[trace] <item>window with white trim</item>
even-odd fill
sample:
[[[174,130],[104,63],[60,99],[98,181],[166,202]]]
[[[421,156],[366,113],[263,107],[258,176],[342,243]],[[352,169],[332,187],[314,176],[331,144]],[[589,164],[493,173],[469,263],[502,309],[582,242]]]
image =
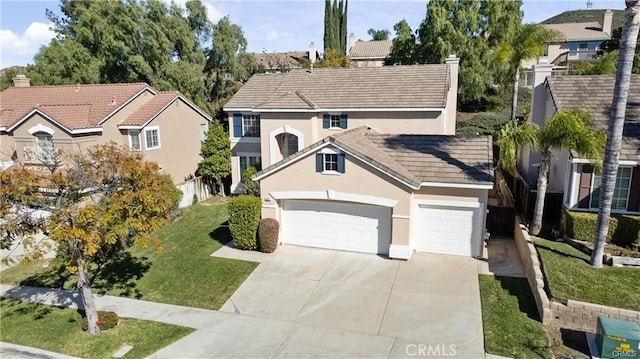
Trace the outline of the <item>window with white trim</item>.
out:
[[[330,115],[330,128],[340,128],[340,115],[337,115],[334,114]]]
[[[316,172],[320,172],[326,174],[332,174],[345,173],[345,154],[337,150],[329,149],[325,149],[321,152],[316,154]]]
[[[52,149],[54,148],[54,144],[52,135],[44,132],[38,132],[34,134],[34,135],[36,139],[36,143],[38,147],[48,149]]]
[[[257,155],[239,155],[239,174],[238,178],[242,178],[242,175],[246,169],[250,167],[250,166],[259,167],[259,166],[261,162],[261,156]]]
[[[159,127],[155,126],[153,127],[149,127],[145,129],[145,146],[147,150],[156,149],[160,148],[161,147],[160,138]]]
[[[141,150],[140,137],[140,131],[138,130],[128,130],[129,144],[130,151],[131,150]]]
[[[632,167],[619,167],[617,172],[613,196],[611,209],[616,210],[627,210],[630,191],[632,171]],[[590,208],[599,208],[599,201],[601,181],[601,173],[595,173],[593,177],[591,200]]]

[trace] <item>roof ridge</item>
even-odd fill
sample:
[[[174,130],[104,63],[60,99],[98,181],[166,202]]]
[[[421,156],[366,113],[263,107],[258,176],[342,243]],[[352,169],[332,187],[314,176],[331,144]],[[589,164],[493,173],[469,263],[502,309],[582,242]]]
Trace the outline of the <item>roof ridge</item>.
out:
[[[301,90],[296,90],[295,93],[298,96],[306,103],[312,108],[316,109],[318,107],[313,101],[303,94]]]
[[[133,83],[119,83],[97,84],[72,84],[50,85],[34,85],[23,87],[17,87],[13,86],[4,90],[17,89],[22,89],[20,90],[29,89],[55,88],[66,87],[75,87],[79,86],[86,87],[115,87],[119,86],[121,87],[139,85],[144,85],[151,88],[153,87],[147,83],[143,82],[137,82]]]

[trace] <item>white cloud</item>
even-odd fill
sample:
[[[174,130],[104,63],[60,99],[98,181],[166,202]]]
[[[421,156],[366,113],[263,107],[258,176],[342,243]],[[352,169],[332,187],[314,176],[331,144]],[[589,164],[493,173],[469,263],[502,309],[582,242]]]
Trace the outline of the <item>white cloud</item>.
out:
[[[221,18],[225,16],[225,15],[222,10],[217,7],[212,3],[214,2],[206,1],[202,3],[204,4],[204,5],[207,10],[207,14],[209,19],[212,23],[217,23]]]
[[[41,46],[48,44],[55,34],[50,28],[52,23],[32,22],[22,34],[9,29],[0,29],[0,68],[16,65],[25,65],[33,62],[33,57]]]
[[[276,30],[272,29],[268,31],[265,37],[266,40],[269,41],[275,40],[278,36],[278,34]]]

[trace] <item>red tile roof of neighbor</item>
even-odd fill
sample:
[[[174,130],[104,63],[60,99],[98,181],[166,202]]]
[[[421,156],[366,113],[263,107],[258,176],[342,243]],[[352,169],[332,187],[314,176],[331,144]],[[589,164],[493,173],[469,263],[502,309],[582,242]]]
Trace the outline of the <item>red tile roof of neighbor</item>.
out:
[[[153,90],[147,83],[131,83],[127,84],[95,84],[46,86],[12,87],[0,92],[0,127],[10,128],[15,125],[28,114],[34,110],[38,110],[53,119],[61,125],[71,130],[91,128],[97,127],[100,121],[104,119],[136,95],[145,89]]]
[[[180,96],[180,93],[176,91],[165,91],[158,93],[150,100],[139,108],[120,123],[119,126],[141,126],[154,117],[166,106],[172,102],[176,97]]]

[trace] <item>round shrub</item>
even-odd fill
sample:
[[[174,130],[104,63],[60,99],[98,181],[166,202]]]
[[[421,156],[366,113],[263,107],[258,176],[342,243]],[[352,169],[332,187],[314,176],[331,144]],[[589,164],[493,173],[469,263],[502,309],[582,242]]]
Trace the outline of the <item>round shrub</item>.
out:
[[[261,199],[257,197],[246,195],[231,198],[228,205],[229,223],[229,230],[235,246],[240,249],[251,250],[257,248],[257,243],[256,236],[261,215]]]
[[[265,218],[260,221],[258,232],[259,237],[260,251],[267,253],[271,253],[275,251],[277,247],[278,243],[278,239],[279,225],[278,221],[272,218]]]
[[[98,311],[97,313],[99,319],[96,323],[102,332],[103,331],[113,328],[118,325],[119,320],[119,316],[115,312],[111,311]],[[82,326],[83,331],[88,331],[88,325],[86,317],[83,321]]]

